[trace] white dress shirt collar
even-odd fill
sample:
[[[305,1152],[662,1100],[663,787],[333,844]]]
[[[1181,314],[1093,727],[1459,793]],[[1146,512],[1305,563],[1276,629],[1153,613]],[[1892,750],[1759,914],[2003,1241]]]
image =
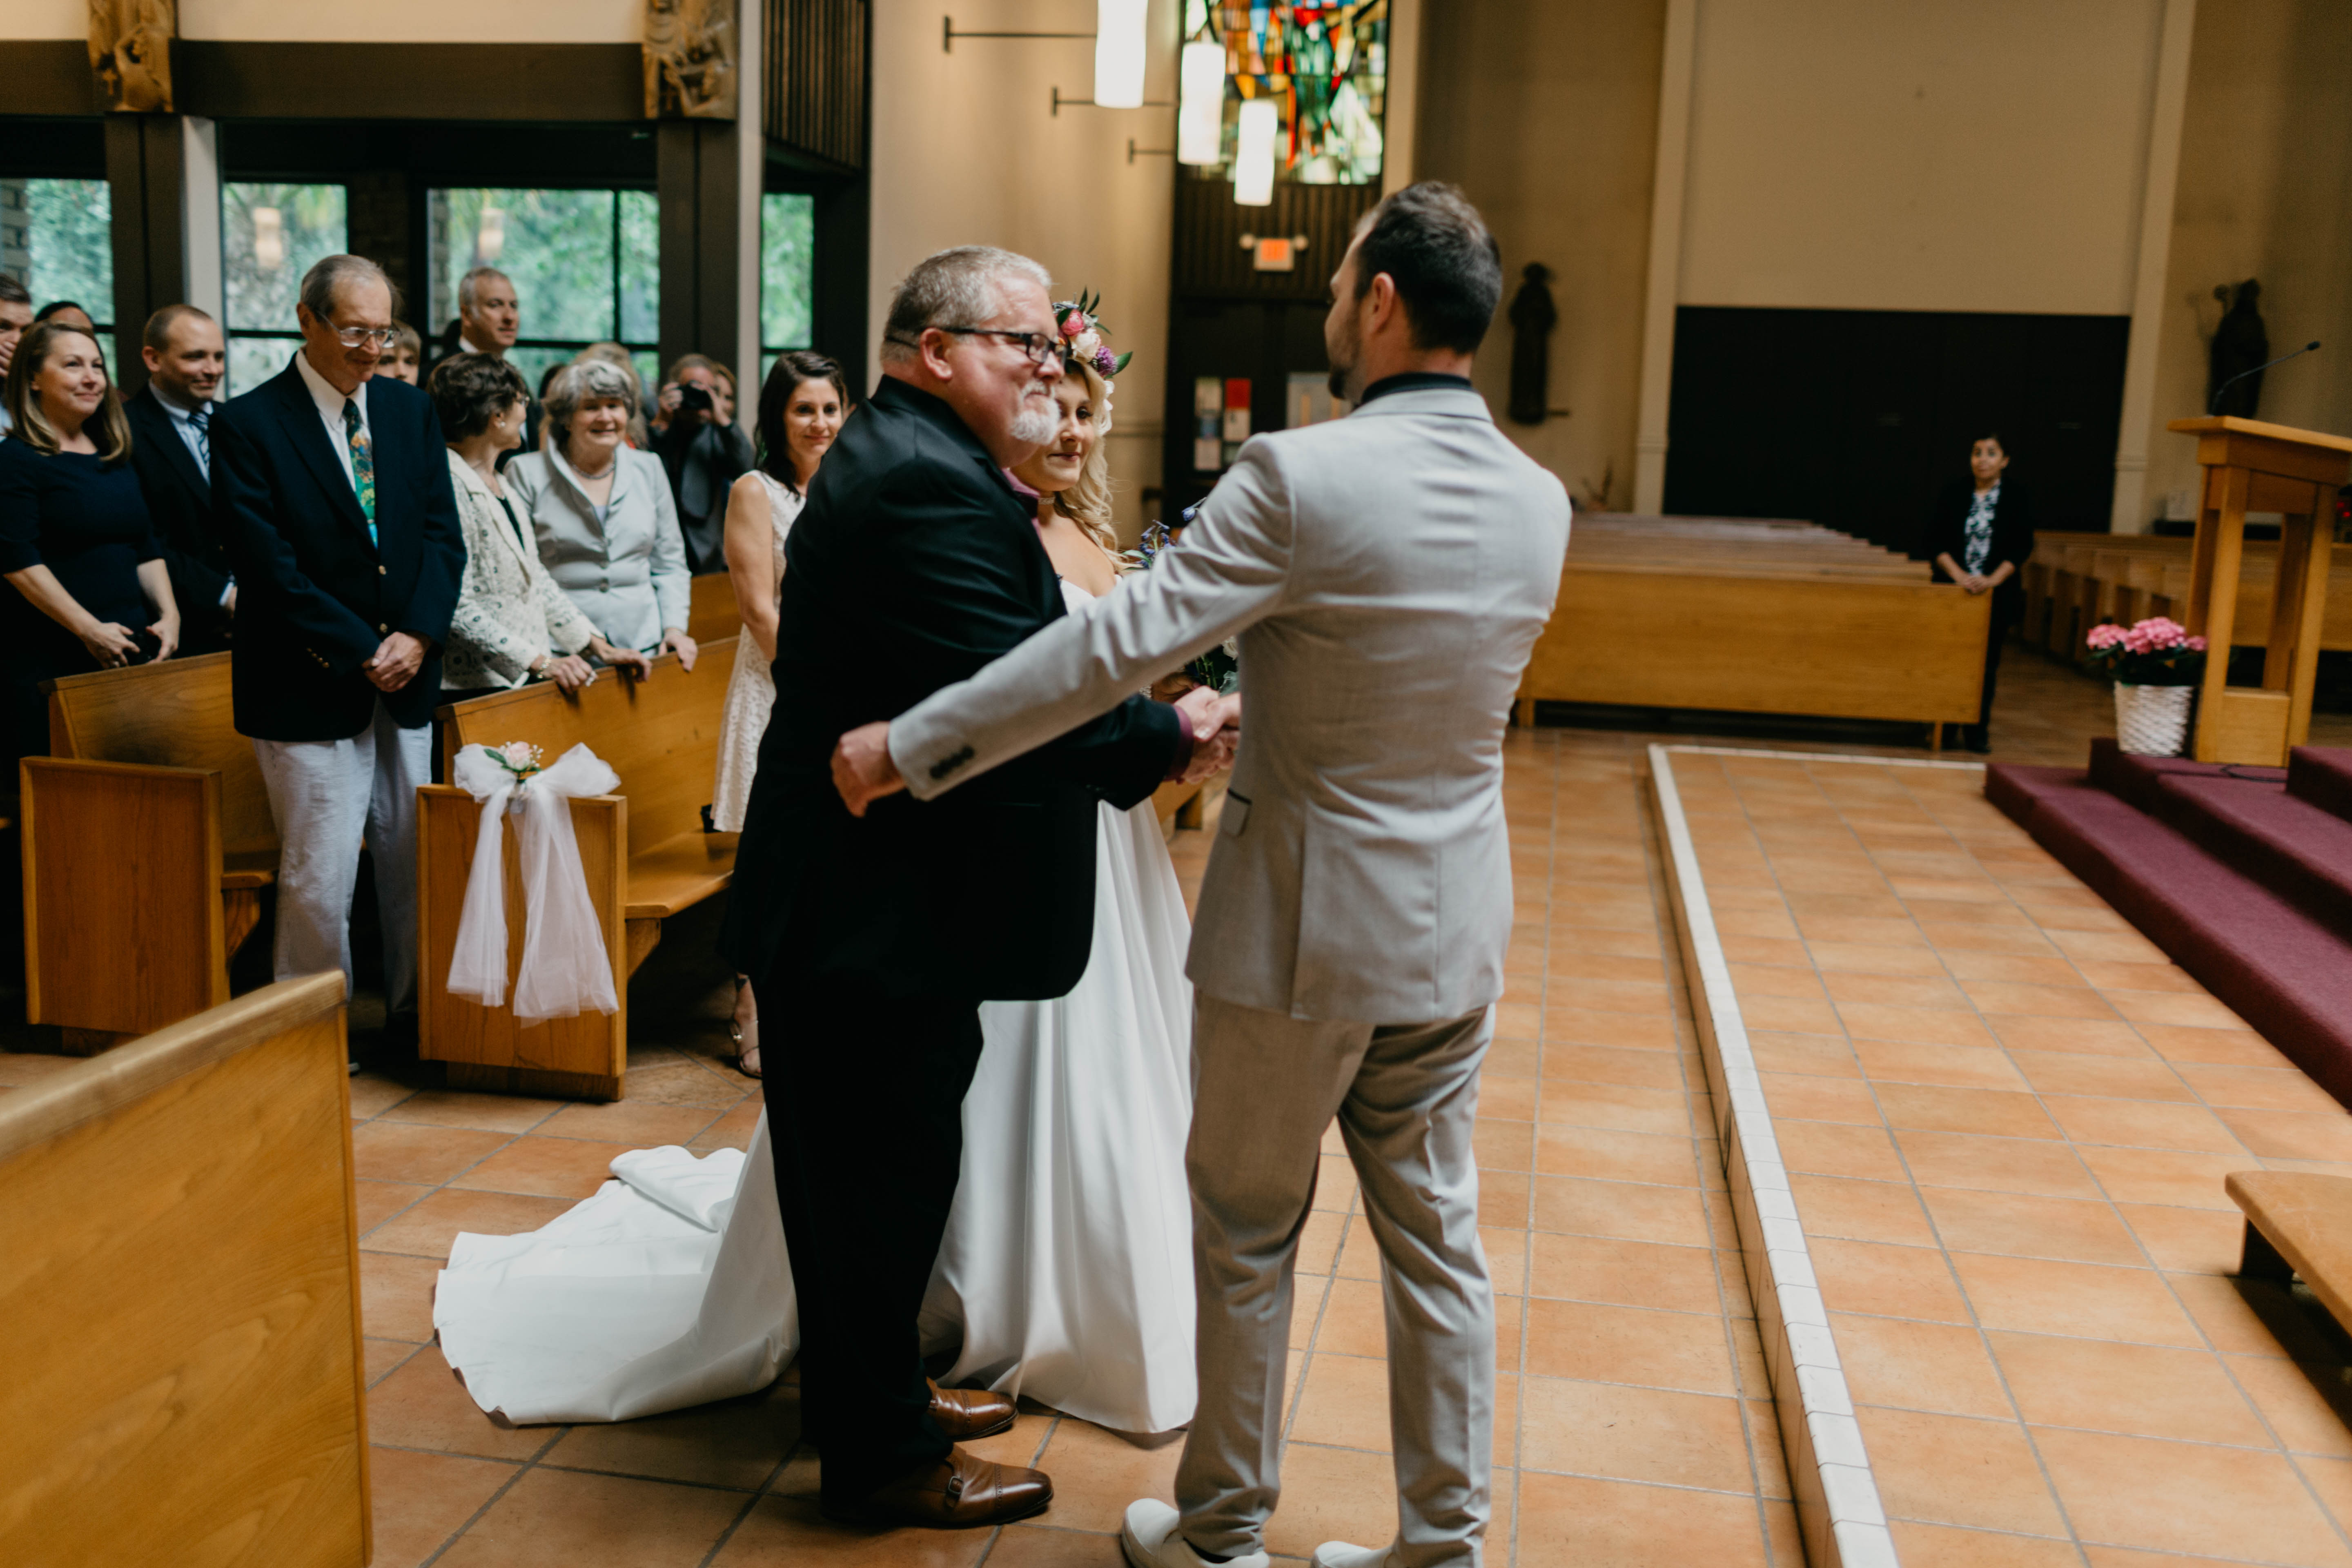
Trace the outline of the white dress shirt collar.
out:
[[[357,401],[362,429],[368,428],[368,382],[362,379],[354,392],[348,396],[330,384],[310,363],[306,353],[298,350],[294,356],[294,363],[324,419],[339,432],[342,429],[344,404],[348,401]]]

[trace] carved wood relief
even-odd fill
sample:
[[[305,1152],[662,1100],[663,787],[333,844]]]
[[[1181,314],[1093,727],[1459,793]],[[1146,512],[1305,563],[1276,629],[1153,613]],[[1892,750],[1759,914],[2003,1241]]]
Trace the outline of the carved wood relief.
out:
[[[170,45],[176,33],[176,0],[89,0],[89,54],[93,75],[107,109],[111,111],[167,112],[173,110]]]
[[[645,75],[645,114],[649,119],[735,119],[738,106],[738,63],[734,0],[646,0],[646,34],[643,47]]]

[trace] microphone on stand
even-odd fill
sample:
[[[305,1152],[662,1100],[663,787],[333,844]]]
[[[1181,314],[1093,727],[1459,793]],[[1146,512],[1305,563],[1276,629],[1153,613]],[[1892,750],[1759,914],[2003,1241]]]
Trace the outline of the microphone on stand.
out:
[[[2218,407],[2223,393],[2237,382],[2259,374],[2287,361],[2315,351],[2322,347],[2319,341],[2315,340],[2302,348],[2231,376],[2216,387],[2209,404],[2209,416],[2218,414]]]

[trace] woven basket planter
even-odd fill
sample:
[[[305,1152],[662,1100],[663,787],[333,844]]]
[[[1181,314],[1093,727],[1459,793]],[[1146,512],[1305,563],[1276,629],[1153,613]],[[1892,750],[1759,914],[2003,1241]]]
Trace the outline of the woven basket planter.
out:
[[[2186,741],[2194,687],[2135,685],[2119,682],[2114,687],[2118,745],[2126,753],[2155,756],[2177,756],[2182,753]]]

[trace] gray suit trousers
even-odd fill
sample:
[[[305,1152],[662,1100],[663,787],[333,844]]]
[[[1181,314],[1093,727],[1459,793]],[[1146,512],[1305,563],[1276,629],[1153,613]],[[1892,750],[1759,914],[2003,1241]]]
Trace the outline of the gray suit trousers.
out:
[[[1335,1114],[1360,1181],[1365,1217],[1381,1254],[1390,1373],[1390,1419],[1401,1522],[1390,1568],[1476,1568],[1489,1512],[1496,1330],[1491,1285],[1477,1232],[1477,1174],[1473,1145],[1478,1068],[1491,1037],[1491,1010],[1428,1025],[1384,1026],[1298,1019],[1198,994],[1194,1033],[1195,1105],[1187,1163],[1194,1214],[1200,1402],[1175,1482],[1183,1536],[1204,1551],[1227,1557],[1257,1551],[1279,1494],[1278,1465],[1297,1244],[1312,1205],[1321,1138]]]

